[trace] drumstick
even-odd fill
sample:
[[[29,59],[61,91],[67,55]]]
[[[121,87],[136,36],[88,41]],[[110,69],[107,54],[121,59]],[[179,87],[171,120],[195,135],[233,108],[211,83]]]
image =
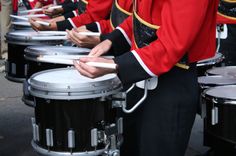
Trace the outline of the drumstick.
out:
[[[102,33],[94,32],[79,32],[77,33],[81,35],[92,36],[100,36],[101,34]]]
[[[12,15],[10,15],[10,17],[23,20],[28,21],[28,18],[20,16]]]
[[[32,36],[31,39],[34,40],[40,40],[44,39],[51,40],[67,40],[67,36]]]
[[[36,8],[38,9],[34,9],[28,10],[20,11],[20,13],[25,13],[36,12],[43,11],[43,8]],[[62,8],[62,6],[60,5],[56,6],[54,6],[47,8],[50,10]]]
[[[48,15],[42,14],[34,14],[32,15],[23,15],[19,17],[23,17],[30,18],[33,17],[46,17]]]
[[[37,21],[34,21],[42,25],[46,26],[50,26],[50,23],[42,21],[35,20]]]
[[[53,63],[62,64],[73,65],[73,60],[69,59],[64,59],[60,58],[54,59],[56,58],[47,58],[40,56],[36,59],[40,61]],[[116,64],[109,63],[95,62],[87,62],[86,64],[90,66],[101,68],[114,69],[116,69]],[[78,60],[77,62],[79,62]]]
[[[67,34],[67,32],[63,31],[38,31],[39,34],[52,35],[59,35],[66,36]]]
[[[11,15],[10,16],[10,17],[23,20],[28,21],[28,18],[19,16]],[[42,25],[49,26],[50,26],[50,23],[41,21],[34,21]]]
[[[62,59],[67,59],[74,60],[78,60],[82,57],[95,57],[93,56],[89,56],[85,55],[87,56],[83,55],[44,55],[40,57],[48,58],[51,59],[49,58],[59,59],[57,58]],[[114,56],[103,56],[101,57],[108,58],[114,58]],[[83,53],[88,53],[90,52],[86,52],[86,51]]]

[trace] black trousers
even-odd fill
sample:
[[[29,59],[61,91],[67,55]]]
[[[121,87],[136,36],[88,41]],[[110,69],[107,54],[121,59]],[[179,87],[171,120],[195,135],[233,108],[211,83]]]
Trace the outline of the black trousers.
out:
[[[221,52],[225,57],[224,61],[223,61],[225,64],[225,66],[235,66],[236,64],[236,47],[235,43],[236,39],[236,25],[234,24],[227,24],[228,32],[228,37],[225,39],[221,39],[221,44],[219,52]]]
[[[199,95],[198,94],[197,74],[195,65],[192,65],[189,70],[182,69],[176,66],[167,73],[160,76],[157,88],[154,90],[149,90],[147,98],[141,106],[132,114],[123,114],[124,120],[124,142],[121,148],[121,156],[183,156],[187,147],[192,127],[195,117],[197,109]],[[143,96],[143,89],[136,88],[128,94],[128,105],[132,106],[136,102]]]

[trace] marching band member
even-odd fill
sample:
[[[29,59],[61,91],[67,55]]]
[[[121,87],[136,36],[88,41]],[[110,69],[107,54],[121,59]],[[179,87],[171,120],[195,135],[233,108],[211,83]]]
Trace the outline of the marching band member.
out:
[[[82,75],[92,78],[98,77],[110,73],[116,73],[124,86],[128,84],[139,82],[133,91],[127,95],[128,99],[127,105],[129,106],[143,96],[143,87],[139,81],[149,79],[150,86],[147,97],[140,107],[133,114],[125,115],[124,122],[124,142],[121,155],[150,156],[184,156],[195,117],[198,104],[198,88],[196,66],[197,61],[214,56],[215,52],[215,35],[216,15],[218,4],[218,0],[202,0],[198,1],[192,0],[181,0],[177,1],[173,0],[136,0],[133,15],[128,18],[118,27],[111,33],[108,39],[99,44],[90,52],[90,56],[99,56],[108,52],[111,48],[116,47],[114,52],[111,50],[116,57],[114,59],[110,59],[99,57],[86,57],[82,58],[78,61],[74,61],[74,65]],[[109,69],[92,67],[86,64],[87,61],[112,63],[117,65],[117,69]],[[125,42],[132,45],[132,49],[130,52],[128,47],[124,46]]]
[[[90,1],[80,0],[85,4],[80,7],[79,12],[80,13],[78,16],[71,18],[69,18],[63,21],[56,22],[52,20],[50,23],[50,26],[45,26],[41,25],[34,21],[37,19],[31,19],[29,20],[34,30],[56,30],[63,31],[63,30],[75,28],[83,25],[91,23],[95,21],[98,21],[102,19],[107,19],[109,16],[111,9],[112,4],[112,0],[105,0],[107,1],[101,0],[88,0]]]
[[[94,22],[81,27],[77,29],[73,29],[70,31],[68,31],[68,37],[71,41],[79,46],[83,47],[87,47],[90,48],[96,46],[100,41],[105,39],[106,37],[105,33],[106,34],[112,31],[119,25],[128,17],[133,14],[132,13],[133,8],[132,5],[132,0],[115,0],[111,11],[110,19],[98,21],[99,22]],[[80,35],[78,32],[81,31],[85,31],[100,32],[102,35],[100,37],[96,36],[92,36]]]

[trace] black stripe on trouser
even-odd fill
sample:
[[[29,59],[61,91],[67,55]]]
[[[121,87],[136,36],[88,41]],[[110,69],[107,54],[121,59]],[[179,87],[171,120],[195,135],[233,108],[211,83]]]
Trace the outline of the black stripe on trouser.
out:
[[[156,89],[148,92],[148,97],[142,105],[132,114],[124,115],[124,143],[121,149],[121,155],[124,156],[184,156],[185,151],[187,146],[193,123],[195,118],[198,102],[198,89],[196,69],[194,64],[188,71],[177,67],[175,67],[169,72],[163,75],[159,79],[159,83]],[[135,90],[128,94],[128,104],[136,102],[143,94],[143,90],[135,87]]]

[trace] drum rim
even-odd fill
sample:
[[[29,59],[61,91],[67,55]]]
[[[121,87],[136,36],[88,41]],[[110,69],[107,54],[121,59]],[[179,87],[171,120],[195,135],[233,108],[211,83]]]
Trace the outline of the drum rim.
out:
[[[209,76],[209,74],[214,75],[220,75],[222,74],[217,74],[211,73],[208,71],[215,70],[215,68],[222,69],[235,69],[236,71],[236,66],[223,66],[221,67],[216,67],[206,70],[206,72]],[[224,75],[223,74],[223,76],[224,76]]]
[[[212,90],[210,89],[221,88],[232,87],[236,88],[236,85],[226,85],[222,86],[217,86],[208,88],[204,90],[201,94],[202,97],[207,99],[212,100],[215,102],[213,103],[229,104],[236,105],[236,99],[227,98],[225,97],[226,98],[220,97],[218,97],[207,94],[207,91]]]
[[[38,145],[32,140],[31,143],[32,146],[38,153],[49,156],[73,156],[71,155],[76,156],[89,156],[100,155],[106,151],[108,149],[103,148],[105,149],[98,149],[93,151],[77,152],[63,152],[65,151],[61,152],[53,151],[50,150],[50,152],[47,150],[43,148]]]
[[[61,39],[56,37],[61,37],[59,36],[52,36],[56,38],[46,38],[44,37],[50,37],[48,36],[29,36],[15,35],[11,33],[18,32],[22,32],[23,34],[23,32],[27,34],[29,32],[36,32],[32,29],[33,30],[26,29],[28,30],[17,30],[8,32],[5,37],[6,37],[7,42],[11,41],[15,42],[13,41],[19,40],[17,41],[32,42],[54,42],[52,41],[56,42],[63,41],[64,43],[65,39]]]
[[[220,75],[211,75],[209,76],[199,76],[198,79],[198,84],[201,86],[217,86],[232,85],[236,85],[236,77],[235,79],[235,83],[228,84],[226,83],[222,84],[216,83],[211,83],[213,82],[209,83],[199,82],[199,79],[202,78],[206,77],[211,78],[229,78],[229,79],[232,77]]]
[[[203,62],[204,60],[208,60],[209,59],[210,61],[210,59],[211,58],[201,60],[201,61],[198,61],[197,66],[198,67],[200,67],[208,65],[214,65],[221,62],[222,60],[223,62],[224,56],[222,53],[216,53],[214,57],[213,56],[214,60],[213,58],[211,61]],[[214,59],[215,56],[218,55],[220,56],[215,58]]]
[[[31,27],[30,23],[25,21],[26,22],[20,21],[12,21],[11,24],[15,26],[29,27],[31,28]]]
[[[59,100],[68,99],[84,99],[95,98],[112,95],[120,91],[122,88],[121,82],[117,76],[108,80],[102,80],[98,82],[82,83],[78,85],[80,86],[76,86],[70,87],[74,84],[61,84],[55,83],[55,84],[40,82],[39,81],[32,79],[36,76],[45,73],[56,71],[71,70],[75,70],[75,68],[70,67],[72,68],[61,68],[46,70],[34,74],[28,79],[29,87],[29,92],[34,96],[43,98],[54,99],[61,99]]]
[[[35,48],[42,48],[42,47],[50,49],[50,48],[54,48],[54,49],[58,47],[58,48],[62,48],[63,47],[67,49],[71,48],[76,49],[76,47],[63,46],[43,45],[44,46],[36,45],[31,45],[33,46],[29,46],[25,48],[24,53],[24,57],[28,60],[39,62],[48,62],[46,61],[36,59],[41,55],[56,55],[54,56],[59,55],[77,55],[88,54],[91,49],[85,48],[79,48],[84,50],[84,52],[80,52],[80,51],[71,53],[60,51],[58,51],[54,50],[56,51],[48,50],[50,51],[42,50],[38,50]]]

